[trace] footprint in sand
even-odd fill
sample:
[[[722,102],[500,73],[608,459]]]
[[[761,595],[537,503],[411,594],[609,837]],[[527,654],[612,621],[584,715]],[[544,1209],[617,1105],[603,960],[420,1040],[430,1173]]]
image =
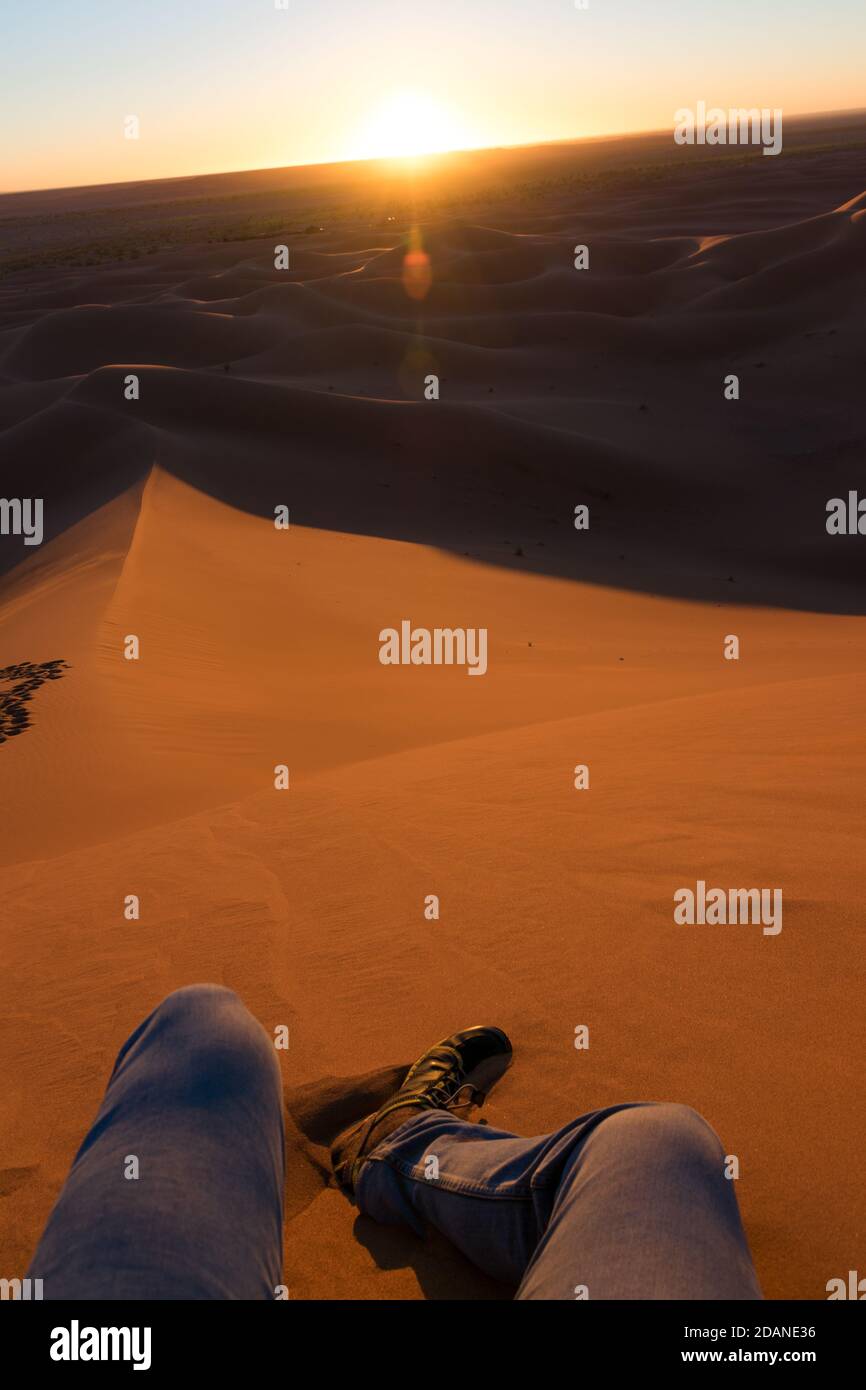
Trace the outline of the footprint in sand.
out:
[[[70,667],[64,659],[55,659],[41,663],[23,662],[0,668],[0,743],[24,731],[31,725],[31,713],[28,707],[36,690],[47,681],[60,679]]]

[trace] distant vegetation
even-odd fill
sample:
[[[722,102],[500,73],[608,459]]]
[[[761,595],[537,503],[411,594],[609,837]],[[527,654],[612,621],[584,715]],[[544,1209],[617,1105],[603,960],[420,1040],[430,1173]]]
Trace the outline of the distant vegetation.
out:
[[[140,200],[135,205],[88,208],[37,215],[0,217],[0,277],[43,267],[72,267],[131,261],[170,249],[206,243],[255,241],[267,237],[286,239],[316,235],[321,231],[354,223],[389,237],[402,234],[411,222],[446,216],[474,217],[504,201],[544,211],[548,204],[559,209],[573,196],[622,186],[624,191],[644,183],[674,182],[723,174],[763,160],[760,150],[752,148],[691,150],[688,160],[671,149],[654,149],[641,164],[622,163],[621,157],[607,160],[603,149],[563,174],[558,167],[549,177],[513,177],[503,169],[480,185],[466,178],[442,177],[443,191],[409,199],[401,183],[383,180],[382,196],[360,198],[339,186],[339,175],[318,202],[297,189],[287,187],[150,202]],[[829,144],[786,145],[779,159],[813,159],[837,151],[866,150],[866,141],[838,139]],[[525,158],[520,168],[527,172],[529,164]]]

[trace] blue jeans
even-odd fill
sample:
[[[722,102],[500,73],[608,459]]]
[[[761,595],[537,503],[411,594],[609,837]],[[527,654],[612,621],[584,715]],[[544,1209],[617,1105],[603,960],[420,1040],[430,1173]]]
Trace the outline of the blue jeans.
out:
[[[172,993],[136,1029],[121,1049],[96,1119],[81,1146],[31,1262],[29,1278],[43,1278],[45,1300],[273,1300],[282,1265],[282,1215],[285,1165],[282,1082],[272,1042],[233,992],[214,986],[195,986]],[[135,1159],[139,1177],[126,1177]]]
[[[82,1143],[28,1270],[49,1300],[176,1299],[219,1300],[272,1299],[281,1281],[283,1195],[285,1159],[281,1078],[270,1039],[233,992],[214,986],[195,986],[172,993],[135,1031],[121,1049],[95,1122]],[[585,1289],[590,1298],[761,1298],[719,1142],[704,1121],[687,1108],[663,1104],[610,1107],[582,1117],[549,1137],[523,1139],[434,1112],[413,1118],[383,1141],[362,1170],[357,1195],[360,1209],[380,1222],[436,1226],[480,1268],[519,1289],[519,1298],[574,1299]]]
[[[587,1113],[550,1135],[527,1139],[432,1112],[413,1118],[378,1145],[361,1171],[357,1193],[359,1209],[377,1222],[408,1225],[421,1235],[425,1221],[441,1232],[477,1266],[494,1278],[517,1287],[517,1299],[757,1300],[762,1297],[740,1217],[733,1181],[724,1176],[724,1152],[713,1130],[694,1110],[675,1104],[625,1104]]]

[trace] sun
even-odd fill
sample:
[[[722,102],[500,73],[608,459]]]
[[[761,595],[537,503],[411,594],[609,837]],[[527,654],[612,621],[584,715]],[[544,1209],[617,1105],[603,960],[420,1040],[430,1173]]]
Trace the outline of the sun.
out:
[[[358,159],[377,158],[407,158],[471,147],[475,144],[470,130],[458,117],[426,93],[412,89],[395,92],[387,97],[357,133],[351,157]]]

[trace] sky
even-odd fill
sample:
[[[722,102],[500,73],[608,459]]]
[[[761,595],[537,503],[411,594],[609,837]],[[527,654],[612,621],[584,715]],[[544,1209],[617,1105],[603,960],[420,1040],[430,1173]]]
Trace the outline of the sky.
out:
[[[706,105],[781,108],[786,115],[866,107],[866,0],[589,0],[587,9],[565,0],[286,0],[203,0],[0,0],[0,191],[80,185],[410,153],[416,149],[480,147],[672,127],[676,109]],[[128,116],[138,117],[138,139],[124,138]]]

